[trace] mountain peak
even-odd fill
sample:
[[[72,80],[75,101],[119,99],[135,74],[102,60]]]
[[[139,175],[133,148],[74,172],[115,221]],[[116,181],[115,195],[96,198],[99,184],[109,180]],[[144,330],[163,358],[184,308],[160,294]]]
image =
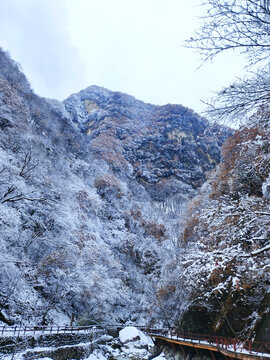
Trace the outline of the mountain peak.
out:
[[[17,65],[1,51],[0,106],[0,170],[1,174],[0,193],[0,218],[5,220],[1,223],[0,241],[3,263],[0,279],[0,320],[8,324],[21,321],[43,324],[56,322],[68,323],[70,314],[74,314],[78,324],[89,320],[120,323],[131,320],[146,323],[151,302],[157,300],[152,296],[168,264],[178,251],[178,239],[181,228],[179,217],[187,203],[204,181],[207,173],[219,162],[221,144],[230,131],[224,128],[211,129],[208,122],[192,111],[181,105],[158,106],[145,103],[131,96],[96,86],[91,86],[71,96],[62,103],[42,98],[32,93],[24,75],[20,71]]]
[[[10,58],[10,57],[9,53],[4,51],[0,48],[0,76],[4,79],[18,91],[21,92],[28,93],[32,93],[29,82],[27,81],[26,77],[21,70],[20,65]]]
[[[169,195],[171,191],[165,191],[163,195],[164,183],[168,183],[172,193],[178,192],[181,187],[190,187],[190,191],[200,186],[205,179],[205,172],[214,167],[220,161],[219,147],[223,140],[230,134],[230,130],[223,127],[217,126],[211,130],[208,122],[193,111],[181,105],[175,105],[169,104],[162,106],[147,104],[126,94],[94,86],[90,86],[65,100],[64,104],[73,122],[83,134],[88,136],[91,148],[110,164],[124,171],[131,165],[133,169],[133,174],[150,192],[157,200]]]

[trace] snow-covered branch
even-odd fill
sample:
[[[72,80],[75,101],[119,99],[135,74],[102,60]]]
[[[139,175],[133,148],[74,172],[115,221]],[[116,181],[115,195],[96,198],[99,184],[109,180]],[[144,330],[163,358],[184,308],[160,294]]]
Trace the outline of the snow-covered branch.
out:
[[[255,251],[254,251],[249,254],[245,255],[241,255],[241,257],[251,257],[256,256],[266,251],[270,250],[270,245],[268,245],[264,247]]]
[[[202,2],[206,10],[206,15],[204,18],[204,23],[201,27],[186,43],[187,47],[194,48],[200,52],[204,61],[211,60],[221,53],[231,50],[235,50],[247,56],[248,66],[249,70],[255,65],[261,64],[261,69],[253,72],[249,78],[242,80],[238,80],[231,85],[216,93],[214,97],[208,101],[203,101],[207,106],[206,114],[211,117],[221,120],[238,121],[246,115],[251,115],[263,106],[268,106],[270,95],[270,79],[269,74],[268,61],[270,54],[270,5],[268,1],[238,0],[231,2],[223,0],[206,0]]]

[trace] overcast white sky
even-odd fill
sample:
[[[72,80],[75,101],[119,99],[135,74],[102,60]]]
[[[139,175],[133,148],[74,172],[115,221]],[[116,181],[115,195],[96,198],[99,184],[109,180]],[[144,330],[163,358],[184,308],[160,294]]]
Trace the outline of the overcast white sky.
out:
[[[199,112],[204,108],[200,100],[209,97],[211,91],[217,90],[231,82],[243,69],[242,59],[231,54],[221,56],[213,63],[206,64],[196,71],[201,62],[199,55],[194,50],[183,48],[183,41],[190,37],[198,26],[199,21],[197,17],[201,14],[200,0],[0,0],[0,45],[4,50],[8,50],[13,59],[20,63],[33,88],[37,94],[62,100],[71,94],[91,85],[103,86],[112,90],[124,92],[144,101],[156,104],[177,103],[187,106]]]

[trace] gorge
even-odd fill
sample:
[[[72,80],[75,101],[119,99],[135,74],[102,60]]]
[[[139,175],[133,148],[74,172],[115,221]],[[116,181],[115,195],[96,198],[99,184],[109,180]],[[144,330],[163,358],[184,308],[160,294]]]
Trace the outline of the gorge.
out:
[[[153,327],[165,326],[188,332],[214,334],[265,341],[269,339],[270,281],[269,277],[270,181],[270,153],[269,115],[267,111],[259,112],[244,126],[238,130],[211,123],[183,105],[167,105],[161,106],[146,104],[128,95],[93,86],[72,95],[63,102],[42,98],[34,94],[27,80],[17,65],[4,51],[0,50],[0,227],[1,231],[0,308],[0,322],[4,325],[29,324],[37,326],[69,324],[72,317],[76,325],[137,324]]]

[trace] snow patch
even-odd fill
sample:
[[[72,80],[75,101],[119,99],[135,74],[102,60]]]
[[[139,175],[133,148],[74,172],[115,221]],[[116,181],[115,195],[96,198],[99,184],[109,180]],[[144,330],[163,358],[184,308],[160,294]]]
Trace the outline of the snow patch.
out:
[[[151,360],[167,360],[167,359],[163,351],[161,354],[156,357],[155,357]]]
[[[153,346],[155,346],[151,338],[138,329],[132,326],[128,326],[119,332],[119,337],[120,341],[123,345],[121,347],[121,352],[120,357],[122,356],[130,358],[143,359],[148,359],[150,354],[148,349]]]
[[[97,350],[93,350],[95,351],[85,360],[106,360],[106,357],[100,352],[102,351]]]
[[[129,326],[120,331],[119,334],[120,341],[124,344],[128,343],[129,342],[134,342],[137,344],[135,345],[146,346],[154,346],[154,344],[151,338],[135,327]]]

